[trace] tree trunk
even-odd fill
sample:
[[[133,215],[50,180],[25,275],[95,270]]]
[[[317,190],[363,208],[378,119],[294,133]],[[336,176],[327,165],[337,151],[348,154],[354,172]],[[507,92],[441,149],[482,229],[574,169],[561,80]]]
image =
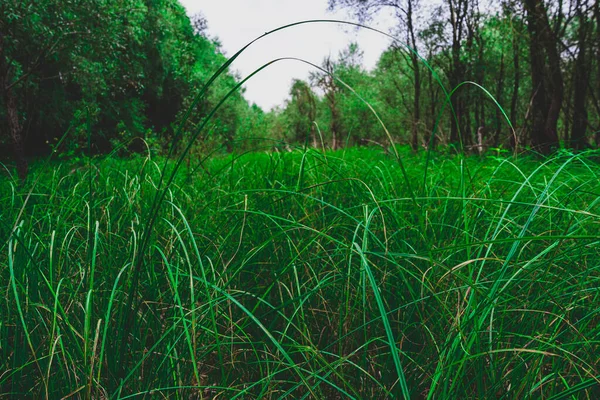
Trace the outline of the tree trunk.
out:
[[[23,144],[23,130],[20,123],[17,100],[11,87],[10,70],[8,63],[5,58],[4,51],[4,38],[1,32],[0,35],[0,86],[7,114],[7,123],[11,140],[13,146],[14,158],[16,165],[18,177],[24,182],[28,171],[28,164],[25,156]]]
[[[421,80],[419,60],[416,53],[416,41],[413,22],[413,0],[408,0],[407,4],[406,15],[408,33],[410,40],[409,46],[414,50],[410,54],[414,77],[414,88],[413,111],[413,119],[411,135],[411,148],[415,153],[418,149],[418,129],[420,121],[420,104],[421,84]]]
[[[431,122],[430,126],[425,133],[424,140],[428,150],[433,150],[436,144],[435,139],[437,127],[436,124],[437,115],[436,106],[437,99],[434,82],[433,76],[433,72],[429,69],[428,75],[429,97],[429,109]],[[431,62],[433,59],[433,54],[430,49],[428,57],[428,62]]]
[[[28,165],[23,146],[23,132],[19,120],[17,103],[11,89],[5,90],[4,98],[7,110],[8,126],[13,146],[15,163],[16,163],[18,177],[23,181],[26,179],[28,169]]]
[[[502,104],[502,96],[504,89],[504,73],[505,67],[504,58],[504,54],[502,54],[500,64],[500,68],[497,86],[496,89],[496,101],[500,104]],[[497,106],[495,106],[496,128],[494,135],[493,143],[494,147],[498,147],[500,141],[501,127],[503,126],[504,122],[500,108]]]
[[[469,22],[469,35],[471,43],[477,43],[478,47],[477,52],[477,60],[475,64],[475,74],[476,82],[483,86],[485,80],[484,53],[486,43],[480,31],[478,20],[475,18]],[[475,126],[476,132],[474,145],[478,148],[479,153],[481,154],[483,136],[486,132],[485,128],[487,125],[485,117],[485,108],[487,97],[484,92],[478,90],[473,94],[475,111]],[[471,137],[471,132],[474,132],[469,125],[469,140]]]
[[[563,113],[565,120],[563,126],[563,140],[566,147],[572,147],[570,138],[572,114],[571,115],[573,100],[574,88],[575,84],[574,79],[575,72],[573,72],[571,76],[571,83],[565,82],[565,109]]]
[[[595,36],[596,44],[596,51],[597,75],[596,79],[597,91],[597,99],[600,99],[600,60],[600,42],[600,1],[596,1],[594,7],[594,15],[596,23],[596,38]],[[595,142],[598,147],[600,144],[600,127],[597,127],[596,129]]]
[[[412,126],[411,139],[411,148],[415,153],[418,149],[418,130],[420,119],[420,86],[418,89],[415,82],[414,103],[414,113]],[[415,79],[419,78],[417,73],[415,73]]]
[[[535,149],[544,154],[548,154],[557,148],[559,144],[557,125],[562,105],[564,94],[563,82],[556,40],[550,26],[544,5],[543,0],[524,0],[527,13],[528,28],[530,39],[531,70],[533,89],[533,98],[531,142]]]
[[[330,125],[331,135],[331,146],[332,150],[336,150],[339,148],[339,144],[340,122],[340,117],[337,102],[335,90],[333,87],[327,95],[328,104],[330,109],[331,115],[331,121]]]
[[[462,141],[462,136],[460,132],[460,124],[462,113],[461,107],[461,103],[459,100],[458,95],[455,91],[450,100],[450,103],[454,114],[451,121],[450,142],[452,144],[457,144]],[[461,75],[458,69],[460,68],[459,61],[454,61],[451,74],[450,85],[453,90],[461,81],[459,76]],[[453,50],[453,59],[458,59],[459,55],[454,56],[455,50]]]
[[[510,118],[512,126],[516,130],[518,124],[517,117],[517,108],[519,96],[520,82],[520,78],[521,74],[520,69],[520,56],[519,35],[517,35],[517,32],[513,32],[513,64],[514,72],[513,83],[513,87],[511,99],[511,103]],[[518,146],[517,139],[514,132],[512,132],[510,143],[513,150]]]
[[[464,81],[464,67],[461,58],[461,52],[462,42],[465,32],[464,22],[468,12],[468,1],[464,0],[447,0],[449,10],[452,33],[451,56],[452,62],[450,74],[450,84],[453,89]],[[462,130],[463,124],[468,116],[463,100],[458,93],[454,93],[450,100],[451,106],[454,111],[453,119],[451,123],[450,140],[450,144],[459,145],[462,151],[463,145],[469,145],[471,141],[462,134]]]
[[[586,48],[588,24],[582,9],[587,2],[583,4],[578,4],[577,11],[579,21],[578,38],[578,52],[575,64],[575,69],[573,77],[574,86],[573,113],[573,118],[571,134],[571,145],[576,149],[581,149],[587,146],[586,136],[586,132],[588,121],[588,116],[586,106],[587,89],[590,76],[590,71],[587,64],[587,52]]]
[[[315,123],[316,119],[316,114],[317,114],[315,98],[307,85],[305,88],[305,93],[307,97],[309,106],[310,133],[309,133],[313,148],[317,148],[318,144],[317,139],[317,135]]]
[[[477,131],[477,143],[476,147],[479,155],[482,155],[484,150],[483,139],[485,133],[485,129],[483,126],[479,126],[478,130]]]

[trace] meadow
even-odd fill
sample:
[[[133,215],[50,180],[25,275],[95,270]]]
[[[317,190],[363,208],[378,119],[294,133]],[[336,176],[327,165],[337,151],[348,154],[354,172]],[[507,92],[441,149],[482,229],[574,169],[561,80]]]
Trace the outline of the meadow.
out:
[[[496,398],[591,399],[600,397],[600,207],[598,151],[573,154],[563,151],[549,158],[451,155],[400,150],[400,160],[375,148],[351,148],[331,153],[301,147],[291,152],[257,152],[185,162],[169,182],[174,163],[148,156],[125,159],[108,157],[35,165],[23,186],[5,176],[0,179],[0,297],[0,398],[162,398],[275,399]]]

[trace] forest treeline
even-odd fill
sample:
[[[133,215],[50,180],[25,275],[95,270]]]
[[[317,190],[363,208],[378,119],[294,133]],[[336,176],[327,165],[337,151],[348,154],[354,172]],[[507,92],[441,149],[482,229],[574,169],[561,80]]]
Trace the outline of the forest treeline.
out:
[[[189,18],[177,0],[39,0],[34,1],[0,0],[0,128],[3,153],[14,155],[20,175],[25,176],[27,169],[27,158],[46,154],[53,150],[64,156],[71,156],[90,149],[95,153],[105,153],[121,148],[128,151],[142,151],[149,146],[165,149],[172,140],[177,123],[192,105],[195,96],[212,75],[226,60],[217,42],[206,36],[206,20],[200,16]],[[249,105],[238,92],[228,100],[215,116],[210,135],[221,138],[230,147],[235,135],[244,132],[243,123],[262,111]],[[228,72],[215,82],[190,113],[189,126],[196,124],[234,87],[238,79]],[[59,140],[68,132],[66,139],[58,146]]]
[[[379,12],[392,13],[398,22],[394,35],[398,40],[385,51],[373,72],[361,69],[360,50],[353,44],[336,59],[327,58],[321,67],[350,86],[379,112],[394,141],[410,143],[414,150],[439,145],[450,145],[461,151],[481,151],[487,148],[530,148],[545,155],[562,146],[577,149],[598,145],[600,138],[600,7],[597,1],[577,0],[506,0],[495,2],[464,0],[441,0],[436,3],[414,0],[329,0],[330,9],[347,8],[366,24]],[[320,71],[313,74],[309,82],[295,81],[290,93],[291,98],[281,112],[280,132],[290,139],[302,142],[308,133],[315,145],[323,131],[328,144],[334,148],[351,143],[386,143],[387,136],[366,105],[338,81]]]
[[[260,145],[257,138],[284,143],[336,148],[350,145],[408,143],[416,150],[433,146],[452,146],[458,151],[482,151],[486,148],[530,149],[547,154],[562,146],[575,149],[597,146],[600,141],[600,5],[592,0],[504,0],[492,3],[469,0],[440,0],[436,3],[413,0],[329,0],[330,9],[347,9],[366,24],[379,13],[392,14],[398,23],[393,35],[398,39],[383,53],[375,69],[367,71],[362,67],[361,50],[354,43],[336,57],[327,57],[306,81],[294,80],[286,104],[267,113],[237,93],[225,102],[196,142],[199,152],[218,145],[228,152]],[[69,156],[90,150],[95,153],[144,151],[147,147],[164,152],[172,142],[176,128],[188,110],[193,109],[183,131],[184,140],[241,78],[229,71],[218,79],[198,104],[193,104],[194,96],[226,60],[216,39],[207,36],[207,21],[201,16],[189,18],[177,0],[39,0],[35,1],[2,0],[0,7],[0,141],[4,153],[14,156],[20,176],[26,176],[28,158],[56,150],[59,155]],[[376,111],[388,130],[384,130],[371,108]],[[69,139],[57,145],[67,131]]]

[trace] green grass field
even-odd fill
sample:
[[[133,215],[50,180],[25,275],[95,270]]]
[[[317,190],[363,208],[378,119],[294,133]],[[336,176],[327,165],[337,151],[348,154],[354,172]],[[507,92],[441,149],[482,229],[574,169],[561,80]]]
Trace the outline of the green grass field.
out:
[[[598,153],[564,154],[545,160],[526,158],[467,157],[433,154],[426,167],[426,155],[400,151],[408,182],[395,158],[377,150],[363,148],[329,153],[302,149],[287,153],[255,153],[208,159],[200,166],[193,162],[179,170],[169,188],[161,177],[165,160],[105,158],[79,163],[38,165],[23,187],[3,177],[0,183],[0,296],[0,393],[7,398],[98,398],[339,399],[430,398],[440,399],[495,398],[592,399],[600,397],[600,202]]]

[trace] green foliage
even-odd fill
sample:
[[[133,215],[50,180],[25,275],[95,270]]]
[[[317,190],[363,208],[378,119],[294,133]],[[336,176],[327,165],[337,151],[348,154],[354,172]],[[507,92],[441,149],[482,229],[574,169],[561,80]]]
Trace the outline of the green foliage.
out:
[[[361,67],[362,53],[356,44],[351,44],[347,49],[341,52],[337,60],[326,59],[321,70],[315,71],[310,78],[310,83],[295,79],[290,90],[290,97],[281,113],[278,109],[272,113],[273,123],[271,127],[274,137],[283,138],[292,144],[303,145],[307,143],[313,147],[321,147],[321,139],[332,148],[335,136],[336,146],[361,145],[372,142],[386,141],[383,129],[369,106],[374,104],[378,108],[384,108],[377,99],[378,94],[375,78]],[[274,132],[282,126],[286,126],[287,132],[278,135]],[[334,127],[338,132],[333,133]]]
[[[342,89],[339,96],[339,107],[342,111],[342,125],[346,138],[341,140],[345,144],[358,145],[367,143],[367,140],[381,141],[384,137],[384,132],[369,107],[367,102],[379,109],[382,109],[377,89],[376,78],[365,71],[362,66],[363,60],[363,55],[357,44],[352,44],[341,53],[335,71],[336,76],[344,83],[356,91],[356,94],[347,89]]]
[[[314,144],[316,141],[316,128],[314,124],[317,119],[317,99],[314,92],[306,82],[299,80],[294,80],[290,92],[290,99],[286,105],[284,116],[288,126],[287,130],[289,137],[289,141],[297,143],[302,143],[309,141]]]
[[[0,29],[5,50],[0,55],[10,67],[7,73],[19,100],[19,115],[25,128],[28,147],[42,153],[72,128],[67,146],[59,151],[70,154],[87,150],[87,136],[91,130],[93,151],[103,153],[123,144],[131,150],[141,150],[144,146],[137,138],[146,139],[149,131],[155,132],[165,147],[172,137],[172,127],[190,104],[198,89],[225,61],[216,43],[199,32],[195,32],[183,7],[175,0],[99,0],[94,2],[43,0],[34,2],[3,2],[1,6]],[[229,143],[237,133],[240,115],[248,106],[241,96],[237,96],[218,115],[214,134],[220,142]],[[228,74],[213,88],[190,122],[190,127],[198,123],[235,83],[237,79]],[[83,125],[81,115],[92,118],[89,126]],[[0,127],[2,132],[9,131],[3,119]],[[7,140],[6,134],[0,140]]]

